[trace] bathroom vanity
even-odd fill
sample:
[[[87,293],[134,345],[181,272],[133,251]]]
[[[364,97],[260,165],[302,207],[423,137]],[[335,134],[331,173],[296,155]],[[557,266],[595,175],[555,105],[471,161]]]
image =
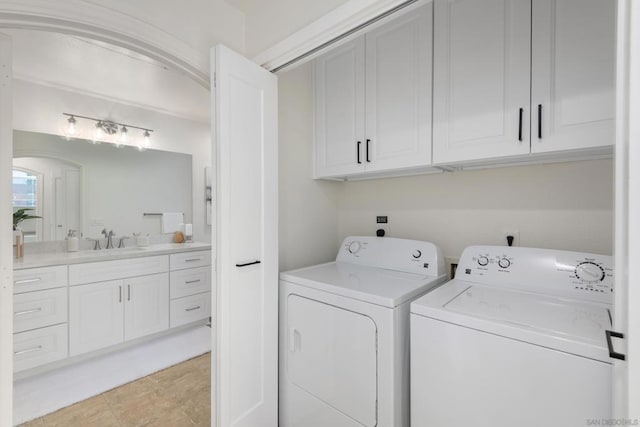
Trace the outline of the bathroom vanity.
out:
[[[208,321],[211,313],[212,270],[210,245],[198,243],[181,244],[163,243],[142,248],[134,247],[130,248],[70,253],[57,252],[28,255],[14,263],[14,372],[20,372],[70,358],[113,349],[171,332],[192,324],[199,325]]]

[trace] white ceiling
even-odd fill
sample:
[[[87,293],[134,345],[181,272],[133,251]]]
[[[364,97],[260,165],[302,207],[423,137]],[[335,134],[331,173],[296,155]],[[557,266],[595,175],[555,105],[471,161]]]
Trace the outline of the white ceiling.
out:
[[[54,33],[26,30],[9,30],[3,29],[2,32],[12,35],[14,50],[14,77],[22,80],[95,96],[116,102],[140,107],[202,122],[209,122],[210,98],[209,91],[205,89],[189,78],[152,59],[129,50],[105,43],[73,36]]]

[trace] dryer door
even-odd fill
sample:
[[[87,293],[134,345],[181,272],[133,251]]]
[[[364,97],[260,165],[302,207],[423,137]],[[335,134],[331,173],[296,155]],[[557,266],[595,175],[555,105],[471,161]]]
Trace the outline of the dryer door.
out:
[[[292,383],[364,426],[375,426],[377,422],[377,326],[370,317],[320,302],[291,294],[288,298],[288,316],[287,321],[289,340],[287,359],[287,373]]]

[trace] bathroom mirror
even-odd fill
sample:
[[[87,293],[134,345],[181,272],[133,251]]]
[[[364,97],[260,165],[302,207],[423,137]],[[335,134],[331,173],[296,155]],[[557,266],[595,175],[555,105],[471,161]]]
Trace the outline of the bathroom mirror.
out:
[[[24,221],[20,226],[24,230],[26,242],[60,240],[65,238],[69,229],[77,230],[85,237],[100,237],[103,229],[112,230],[120,237],[135,233],[152,234],[161,234],[161,216],[144,214],[159,214],[163,212],[184,212],[185,222],[192,222],[192,155],[149,149],[142,151],[135,147],[103,143],[97,144],[81,139],[68,140],[61,136],[15,130],[14,135],[13,202],[14,210],[21,208],[32,208],[32,213],[43,218]]]

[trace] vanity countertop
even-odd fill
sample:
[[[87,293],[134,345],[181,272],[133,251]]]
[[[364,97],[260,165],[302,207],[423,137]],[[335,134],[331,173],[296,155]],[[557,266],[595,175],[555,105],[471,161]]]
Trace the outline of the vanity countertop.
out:
[[[75,264],[142,257],[186,252],[206,250],[210,250],[212,245],[205,243],[166,243],[154,244],[144,247],[130,247],[118,249],[86,250],[75,252],[49,252],[26,254],[23,259],[15,260],[13,266],[14,270],[60,265]]]

